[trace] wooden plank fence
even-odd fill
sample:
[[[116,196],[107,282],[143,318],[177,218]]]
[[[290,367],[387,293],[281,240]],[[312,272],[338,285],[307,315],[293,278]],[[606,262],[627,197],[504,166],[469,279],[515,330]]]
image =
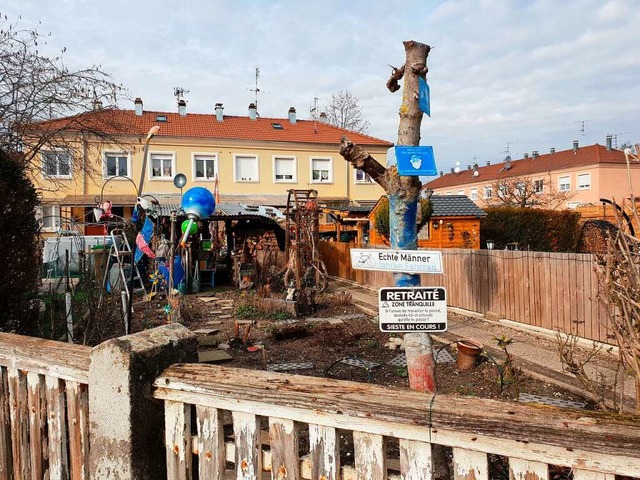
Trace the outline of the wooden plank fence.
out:
[[[367,480],[453,478],[463,480],[489,480],[488,463],[490,454],[503,456],[504,479],[552,479],[561,467],[573,469],[573,479],[614,479],[616,474],[640,477],[640,417],[527,405],[479,398],[428,394],[338,380],[198,364],[179,364],[169,367],[155,382],[155,397],[165,401],[167,479],[286,479]],[[434,475],[432,448],[435,444],[449,450],[453,458],[453,476]],[[225,470],[225,459],[233,465]],[[197,430],[191,425],[195,418]]]
[[[0,333],[0,480],[37,479],[48,478],[52,480],[57,479],[84,480],[89,478],[89,434],[88,407],[89,347],[9,334]]]
[[[490,250],[442,249],[444,274],[425,274],[421,276],[422,286],[445,286],[449,305],[484,314],[492,315],[529,325],[567,333],[572,332],[584,338],[611,343],[611,339],[607,337],[607,318],[605,306],[598,300],[598,282],[595,263],[591,255],[583,254]],[[351,268],[349,249],[354,245],[336,242],[320,242],[320,252],[330,275],[375,287],[393,286],[393,278],[390,272],[355,270]]]

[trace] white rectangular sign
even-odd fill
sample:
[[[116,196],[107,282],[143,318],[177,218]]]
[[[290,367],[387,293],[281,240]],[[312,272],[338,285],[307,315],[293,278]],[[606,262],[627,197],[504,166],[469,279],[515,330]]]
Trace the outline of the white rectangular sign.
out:
[[[446,293],[444,287],[384,287],[379,290],[379,322],[380,330],[386,332],[443,332],[447,330],[447,316]]]
[[[366,249],[358,249],[352,248],[350,251],[352,268],[366,270],[376,270],[409,273],[443,273],[441,252],[437,251],[415,250]]]

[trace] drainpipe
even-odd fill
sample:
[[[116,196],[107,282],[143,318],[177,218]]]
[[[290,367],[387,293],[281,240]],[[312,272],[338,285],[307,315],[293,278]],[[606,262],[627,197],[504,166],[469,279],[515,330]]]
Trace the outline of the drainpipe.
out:
[[[82,195],[86,195],[87,186],[86,183],[86,171],[87,161],[88,143],[86,139],[87,138],[83,139],[83,162],[82,173],[83,171],[82,178]]]

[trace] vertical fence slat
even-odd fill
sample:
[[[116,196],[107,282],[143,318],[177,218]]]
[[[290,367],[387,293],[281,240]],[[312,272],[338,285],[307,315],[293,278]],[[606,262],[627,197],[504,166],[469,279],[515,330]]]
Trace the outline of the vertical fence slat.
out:
[[[578,469],[573,470],[573,480],[615,480],[617,475]]]
[[[486,453],[459,448],[453,448],[453,466],[454,480],[488,480],[488,462]]]
[[[9,480],[12,475],[11,424],[11,414],[8,373],[6,368],[0,366],[0,480]]]
[[[340,469],[339,444],[335,428],[320,426],[321,425],[309,424],[310,451],[312,460],[312,478],[317,479],[323,476],[328,480],[338,480]]]
[[[431,443],[419,442],[411,440],[399,439],[400,457],[400,467],[403,480],[430,480],[433,475]]]
[[[27,400],[27,381],[26,376],[20,371],[13,368],[8,368],[8,375],[11,412],[10,416],[11,420],[11,432],[13,471],[14,478],[19,479],[26,479],[30,478],[30,463],[28,439],[29,431],[29,418]]]
[[[233,412],[233,426],[235,438],[235,452],[236,478],[244,480],[256,480],[261,479],[262,471],[262,459],[260,435],[260,419],[257,415],[241,412]]]
[[[67,438],[65,422],[65,408],[64,387],[61,379],[53,377],[45,375],[46,391],[47,411],[48,415],[47,422],[49,446],[49,476],[50,480],[66,480],[69,478],[68,473]]]
[[[300,478],[300,466],[298,442],[298,428],[296,423],[292,420],[269,417],[269,428],[271,459],[272,479],[276,480],[294,480]]]
[[[89,434],[88,415],[89,411],[88,394],[88,386],[83,384],[66,380],[67,415],[68,421],[70,468],[70,474],[71,480],[83,480],[89,478]]]
[[[204,406],[196,405],[196,417],[198,441],[198,452],[199,480],[222,480],[224,476],[226,457],[222,416],[222,411],[218,409]]]
[[[191,475],[192,452],[191,437],[191,409],[190,405],[174,401],[165,401],[165,445],[167,468],[167,478],[174,480],[191,480]]]
[[[509,476],[510,480],[548,480],[548,464],[525,460],[517,458],[513,458],[509,457]]]
[[[386,451],[383,435],[372,434],[363,432],[353,431],[354,449],[356,477],[371,480],[386,480],[387,476],[386,459]]]
[[[29,439],[30,455],[30,464],[32,479],[39,480],[43,478],[43,474],[45,470],[45,458],[43,446],[47,446],[46,429],[47,421],[44,376],[29,371],[27,375],[28,395],[27,399],[29,415],[29,427],[30,435]]]

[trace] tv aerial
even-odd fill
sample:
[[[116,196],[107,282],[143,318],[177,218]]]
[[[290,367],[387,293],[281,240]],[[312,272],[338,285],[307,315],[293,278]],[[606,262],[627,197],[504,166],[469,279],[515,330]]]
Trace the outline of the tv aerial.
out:
[[[260,112],[258,110],[258,95],[260,92],[265,93],[269,93],[269,92],[261,90],[258,85],[259,75],[260,77],[260,72],[259,67],[255,66],[255,88],[248,88],[247,90],[251,91],[255,93],[255,100],[256,112]]]

